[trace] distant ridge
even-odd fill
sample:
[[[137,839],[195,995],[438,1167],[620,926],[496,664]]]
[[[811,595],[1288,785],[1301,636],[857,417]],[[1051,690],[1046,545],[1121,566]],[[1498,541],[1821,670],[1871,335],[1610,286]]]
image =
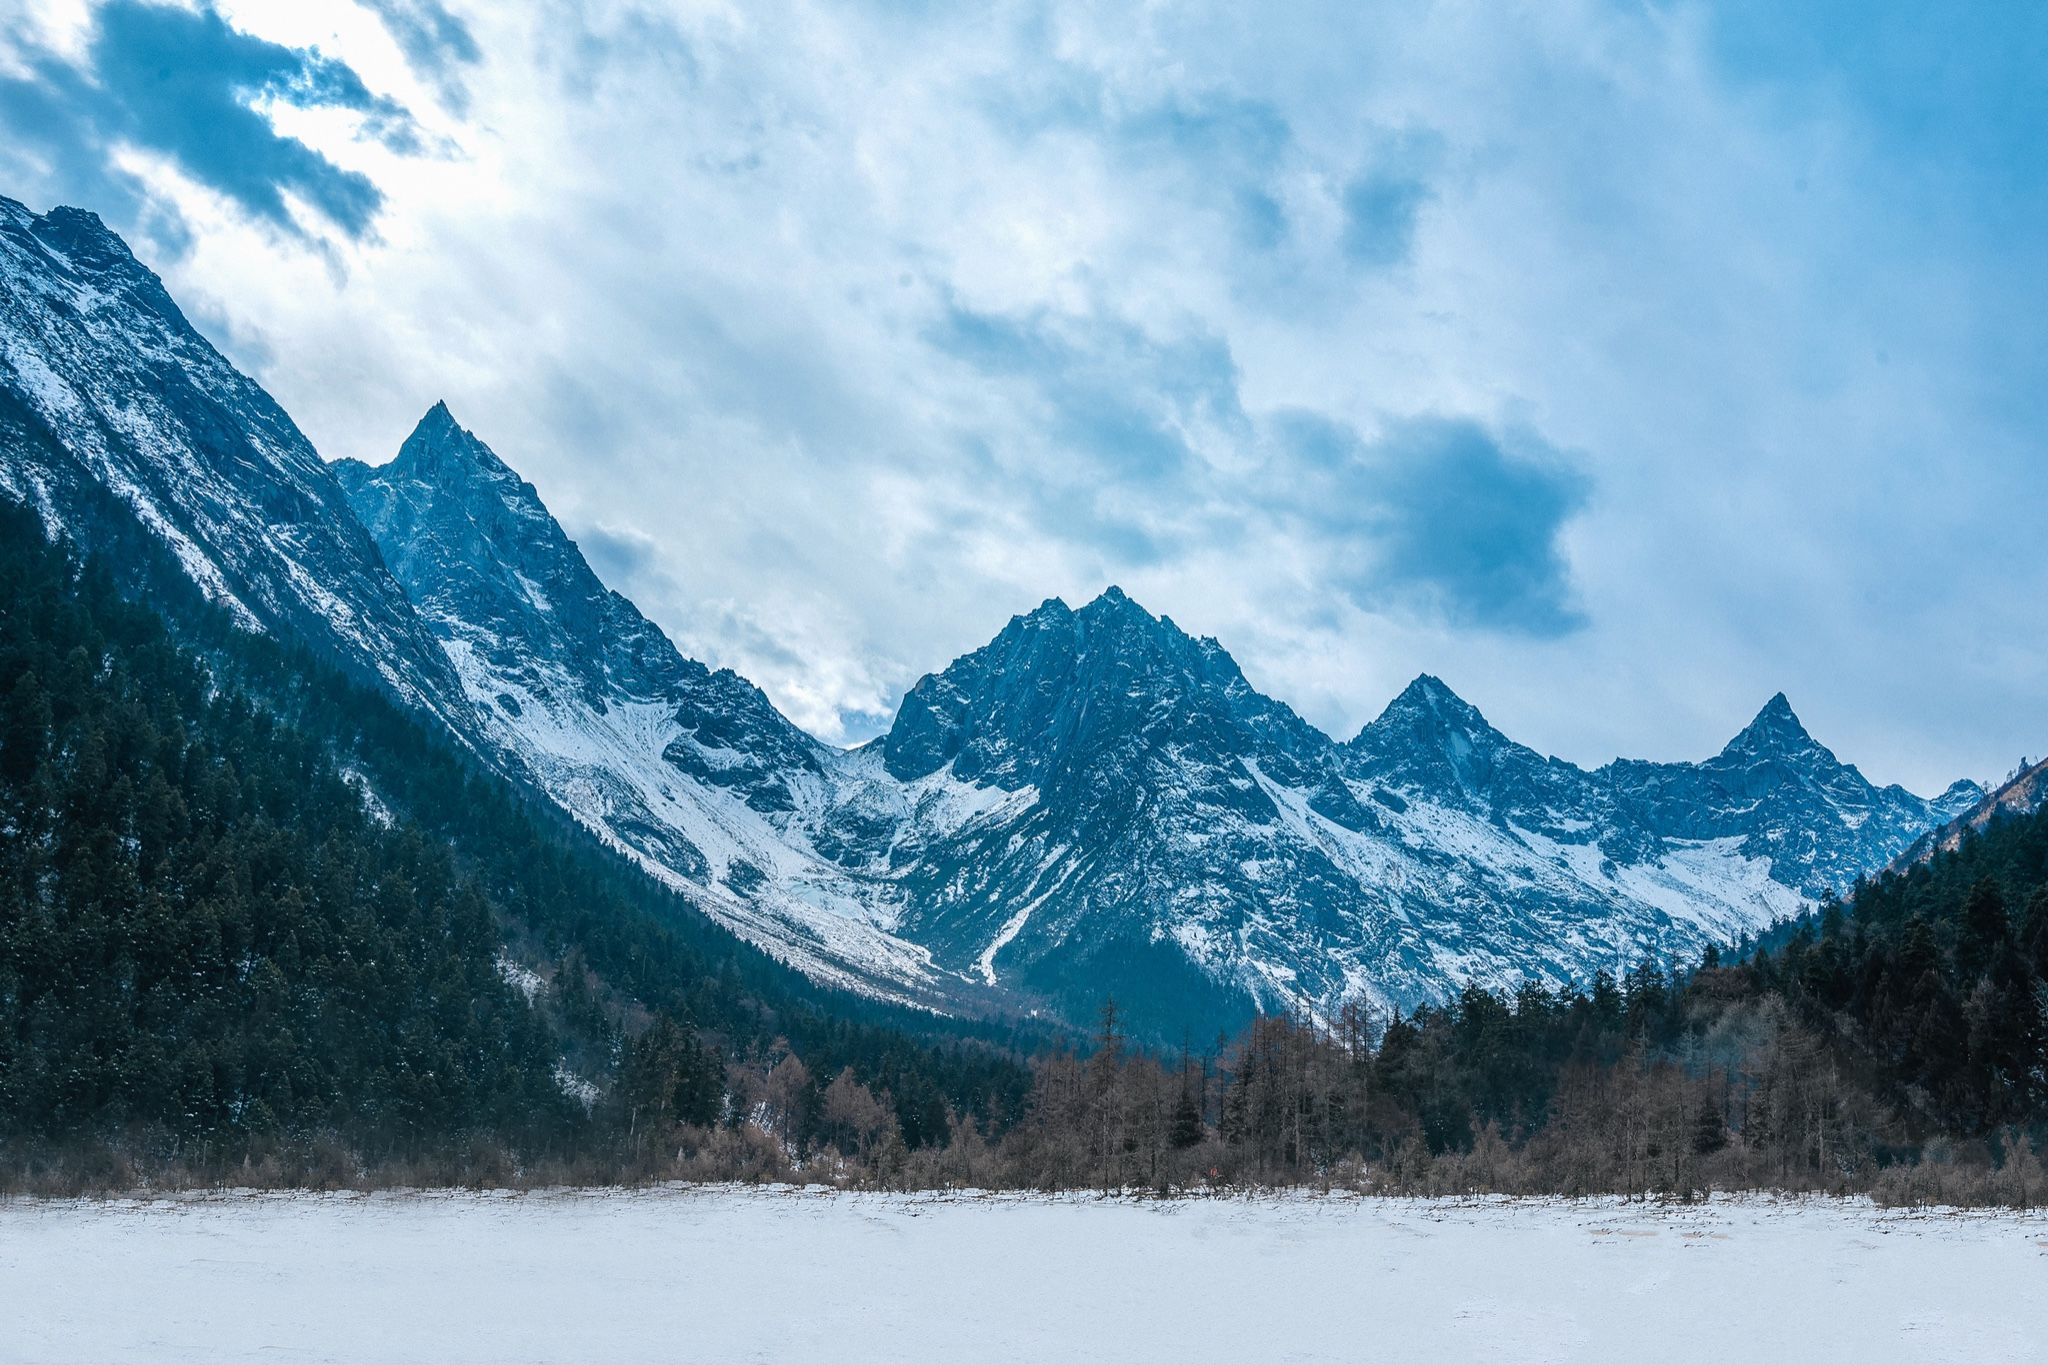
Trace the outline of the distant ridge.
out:
[[[2048,758],[2022,765],[2016,774],[1977,801],[1956,817],[1922,835],[1887,865],[1884,871],[1892,873],[1903,872],[1933,857],[1936,853],[1955,850],[1970,832],[1983,832],[1995,819],[2030,814],[2048,803]]]

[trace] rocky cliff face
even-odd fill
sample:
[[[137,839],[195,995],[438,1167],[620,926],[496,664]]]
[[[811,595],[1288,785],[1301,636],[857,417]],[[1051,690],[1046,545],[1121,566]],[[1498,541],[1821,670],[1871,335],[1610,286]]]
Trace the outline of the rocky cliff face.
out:
[[[1846,889],[1857,877],[1877,870],[1931,826],[1941,824],[1983,797],[1983,789],[1975,782],[1959,782],[1931,801],[1895,785],[1878,788],[1810,736],[1781,692],[1718,755],[1698,764],[1613,763],[1597,775],[1613,789],[1617,803],[1665,839],[1734,840],[1745,857],[1770,860],[1775,877],[1810,897]]]
[[[486,744],[583,824],[737,930],[823,979],[920,1001],[935,990],[922,950],[887,933],[887,901],[813,849],[807,833],[844,786],[840,755],[794,727],[747,680],[687,658],[625,598],[605,588],[528,484],[437,404],[386,466],[342,462],[335,467],[352,505],[457,674]]]
[[[1438,679],[1420,677],[1350,744],[1338,745],[1254,689],[1215,641],[1193,639],[1114,590],[1076,612],[1055,601],[1011,623],[993,643],[914,687],[882,745],[892,775],[991,784],[1015,795],[1015,809],[949,839],[900,839],[894,875],[904,895],[903,930],[930,947],[941,965],[1057,1001],[1068,1014],[1112,990],[1158,1027],[1257,1006],[1329,1008],[1351,993],[1403,1005],[1440,997],[1465,980],[1508,983],[1528,973],[1562,980],[1654,955],[1689,954],[1796,912],[1808,896],[1875,867],[1972,792],[1964,783],[1936,802],[1872,786],[1809,738],[1780,697],[1722,754],[1702,764],[1616,764],[1592,773],[1510,741]]]
[[[1191,637],[1113,589],[1076,611],[1056,600],[1012,621],[993,643],[913,687],[881,747],[893,777],[996,787],[1011,798],[1003,812],[953,831],[929,831],[912,824],[886,869],[903,894],[903,927],[948,967],[1044,999],[1079,1017],[1110,990],[1137,1016],[1196,1027],[1220,1011],[1241,1015],[1253,1003],[1332,998],[1362,985],[1354,939],[1373,930],[1345,912],[1350,879],[1326,847],[1297,835],[1293,821],[1305,817],[1361,839],[1382,828],[1345,782],[1336,747],[1284,706],[1254,691],[1220,644]]]
[[[259,386],[236,370],[191,327],[156,277],[92,214],[63,207],[41,216],[0,198],[0,490],[37,509],[48,529],[97,546],[139,531],[169,547],[193,582],[250,627],[305,641],[361,678],[377,681],[466,738],[473,733],[455,676],[352,513],[338,483],[291,420]]]

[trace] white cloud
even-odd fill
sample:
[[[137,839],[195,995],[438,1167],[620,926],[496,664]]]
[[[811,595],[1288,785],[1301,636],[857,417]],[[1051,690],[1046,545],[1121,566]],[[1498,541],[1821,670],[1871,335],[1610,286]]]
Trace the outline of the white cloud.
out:
[[[283,125],[384,191],[374,239],[310,251],[163,177],[197,237],[165,273],[329,454],[383,460],[437,397],[533,481],[572,532],[609,528],[653,548],[617,582],[698,655],[751,676],[797,719],[834,739],[873,731],[904,687],[1051,593],[1083,599],[1111,580],[1194,631],[1219,635],[1257,684],[1346,735],[1417,671],[1439,672],[1514,735],[1580,760],[1708,752],[1782,686],[1821,737],[1880,776],[1933,787],[2035,745],[2048,674],[2038,649],[1992,645],[2033,630],[2045,570],[2006,510],[2038,499],[2040,477],[1978,334],[2001,287],[1930,218],[1900,215],[1883,142],[1839,107],[1785,107],[1727,72],[1693,7],[1007,5],[974,14],[921,5],[456,4],[480,50],[458,115],[372,16],[350,4],[236,0],[232,21],[276,42],[319,45],[407,106],[448,152],[407,157],[303,112]],[[1577,463],[1590,497],[1560,542],[1586,626],[1566,635],[1491,630],[1416,611],[1413,595],[1345,594],[1342,506],[1319,528],[1270,511],[1304,486],[1294,466],[1259,453],[1277,415],[1298,409],[1374,436],[1431,415],[1532,432]],[[963,311],[1068,345],[1062,363],[992,372],[947,339]],[[1376,199],[1410,250],[1347,250],[1347,192],[1382,180],[1423,189]],[[1076,414],[1124,420],[1128,405],[1186,447],[1185,467],[1114,460],[1115,437]]]

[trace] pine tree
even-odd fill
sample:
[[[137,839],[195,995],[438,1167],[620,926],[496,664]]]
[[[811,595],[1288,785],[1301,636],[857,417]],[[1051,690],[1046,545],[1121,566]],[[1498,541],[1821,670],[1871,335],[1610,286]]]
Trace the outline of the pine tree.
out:
[[[1965,978],[1975,977],[1984,971],[1996,953],[2008,942],[2010,930],[2002,893],[1995,881],[1988,877],[1977,881],[1964,903],[1958,949],[1958,967]]]
[[[1189,1076],[1187,1067],[1183,1064],[1178,1093],[1173,1111],[1169,1141],[1175,1150],[1183,1151],[1201,1144],[1206,1135],[1199,1099]]]

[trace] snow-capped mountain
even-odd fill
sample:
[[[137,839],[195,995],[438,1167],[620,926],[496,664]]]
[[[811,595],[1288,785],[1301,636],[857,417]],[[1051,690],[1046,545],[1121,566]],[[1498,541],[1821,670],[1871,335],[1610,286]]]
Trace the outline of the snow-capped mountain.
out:
[[[882,929],[891,917],[853,877],[815,852],[807,837],[827,803],[846,800],[845,757],[796,728],[747,680],[687,658],[624,597],[606,588],[528,484],[437,403],[386,466],[341,461],[334,466],[353,506],[458,675],[486,744],[582,823],[738,931],[824,980],[919,1000],[934,992],[928,955]]]
[[[193,329],[158,280],[95,215],[67,207],[39,216],[12,200],[0,199],[0,490],[37,510],[47,528],[103,548],[141,531],[169,547],[192,581],[249,627],[297,638],[467,735],[470,721],[455,676],[354,516],[330,471],[282,409]]]
[[[1811,740],[1779,697],[1719,756],[1701,764],[1616,764],[1592,773],[1511,742],[1438,679],[1420,677],[1353,741],[1340,746],[1252,687],[1216,641],[1195,639],[1113,590],[1076,612],[1055,601],[1013,621],[991,645],[916,685],[882,745],[892,775],[991,784],[1025,798],[1010,817],[924,844],[894,872],[905,894],[901,929],[932,948],[938,963],[1055,1000],[1070,1014],[1111,991],[1154,1028],[1193,1022],[1230,1006],[1327,1008],[1355,993],[1402,1005],[1440,996],[1461,982],[1580,977],[1649,956],[1689,955],[1796,912],[1811,894],[1874,867],[1977,793],[1966,783],[1934,802],[1871,785]]]
[[[880,745],[889,774],[904,782],[942,778],[1008,793],[1003,813],[949,833],[911,828],[888,869],[904,894],[902,931],[931,947],[940,964],[1047,1000],[1078,1017],[1112,990],[1133,1017],[1176,1026],[1245,1012],[1247,1002],[1328,1001],[1366,986],[1366,965],[1389,966],[1390,925],[1351,913],[1358,880],[1310,825],[1369,842],[1383,827],[1346,784],[1335,746],[1286,707],[1256,692],[1217,642],[1194,639],[1113,588],[1076,612],[1056,599],[1012,621],[993,642],[914,686]]]
[[[147,534],[169,548],[193,580],[251,627],[303,640],[428,715],[511,780],[527,784],[737,932],[823,980],[954,1011],[1033,1007],[1080,1019],[1113,992],[1136,1028],[1159,1037],[1210,1031],[1265,1006],[1327,1011],[1358,993],[1406,1006],[1466,983],[1573,977],[1753,931],[1885,862],[1984,795],[1966,783],[1931,801],[1869,783],[1809,737],[1781,696],[1720,754],[1700,764],[1618,762],[1590,772],[1513,743],[1436,678],[1421,677],[1355,738],[1340,744],[1252,687],[1227,652],[1111,589],[1078,610],[1052,599],[909,691],[887,735],[853,752],[825,746],[792,725],[746,680],[687,658],[628,601],[602,584],[529,485],[437,405],[387,466],[323,465],[280,408],[190,328],[157,280],[90,214],[0,203],[0,491],[39,510],[46,526],[93,546]]]
[[[1846,889],[1859,876],[1876,871],[1923,832],[1976,804],[1986,793],[1976,782],[1958,781],[1930,802],[1896,785],[1878,788],[1811,737],[1781,692],[1717,756],[1697,764],[1617,761],[1597,774],[1614,790],[1617,802],[1663,838],[1699,840],[1738,839],[1743,856],[1770,859],[1779,877],[1811,897]]]
[[[1699,763],[1619,760],[1591,772],[1511,742],[1439,681],[1425,675],[1347,746],[1353,756],[1352,773],[1392,791],[1454,807],[1565,843],[1584,843],[1590,832],[1616,863],[1641,861],[1674,844],[1733,843],[1745,860],[1770,860],[1773,879],[1813,899],[1871,872],[1928,828],[1983,798],[1981,785],[1961,780],[1930,801],[1895,785],[1878,788],[1810,736],[1781,692],[1719,754]]]

